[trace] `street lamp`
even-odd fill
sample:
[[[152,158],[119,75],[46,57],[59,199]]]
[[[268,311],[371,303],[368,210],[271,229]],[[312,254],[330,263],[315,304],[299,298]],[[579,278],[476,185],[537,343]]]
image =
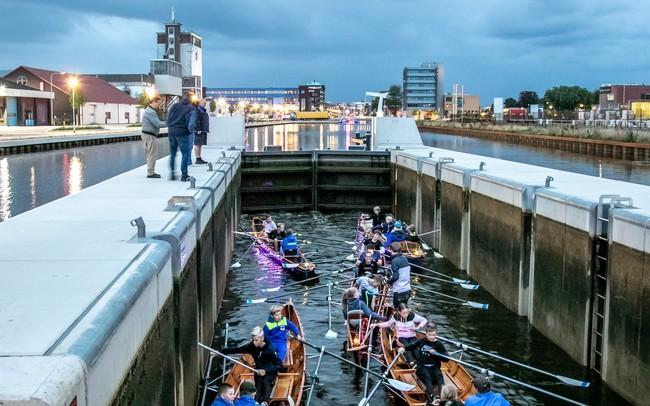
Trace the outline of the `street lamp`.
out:
[[[71,77],[68,81],[69,86],[72,90],[72,110],[73,134],[76,134],[76,126],[75,105],[75,90],[79,82],[77,78],[75,77]]]
[[[50,93],[53,93],[53,87],[52,83],[54,75],[64,75],[68,73],[64,72],[55,72],[50,75]],[[53,106],[54,96],[50,101],[50,114],[51,122],[50,120],[51,125],[54,125],[54,119]]]

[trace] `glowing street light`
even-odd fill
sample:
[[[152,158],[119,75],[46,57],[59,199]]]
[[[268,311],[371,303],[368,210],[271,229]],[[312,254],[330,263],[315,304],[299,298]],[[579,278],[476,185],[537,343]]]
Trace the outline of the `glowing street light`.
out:
[[[69,86],[72,90],[72,104],[73,134],[76,134],[76,126],[75,105],[75,90],[79,83],[79,79],[73,76],[74,77],[69,78],[68,83]]]

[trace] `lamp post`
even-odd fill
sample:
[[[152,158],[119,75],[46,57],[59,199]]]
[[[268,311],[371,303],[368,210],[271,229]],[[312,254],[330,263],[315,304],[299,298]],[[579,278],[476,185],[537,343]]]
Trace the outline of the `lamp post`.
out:
[[[78,84],[78,79],[75,77],[71,77],[68,82],[68,83],[72,90],[72,114],[73,130],[73,134],[76,134],[76,126],[75,105],[75,90]]]
[[[55,72],[50,75],[50,93],[53,93],[53,86],[52,82],[55,75],[64,75],[67,73],[65,72]],[[55,125],[54,120],[53,106],[54,96],[50,101],[50,121],[51,125]]]

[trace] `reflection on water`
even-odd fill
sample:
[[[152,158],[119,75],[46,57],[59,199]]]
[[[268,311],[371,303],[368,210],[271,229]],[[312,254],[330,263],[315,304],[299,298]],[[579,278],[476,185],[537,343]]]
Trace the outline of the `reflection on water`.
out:
[[[421,135],[425,145],[518,162],[588,175],[629,182],[650,185],[650,165],[639,162],[616,160],[562,151],[548,149],[470,137],[435,133],[422,130]]]
[[[9,156],[0,159],[0,221],[6,220],[21,213],[67,195],[77,193],[87,187],[144,164],[144,151],[141,141],[120,143]],[[168,153],[167,139],[157,139],[159,158]]]
[[[370,123],[344,124],[303,124],[297,123],[272,126],[250,128],[246,130],[246,146],[248,151],[263,151],[265,146],[281,146],[283,151],[312,150],[347,150],[352,143],[350,139],[358,135],[364,135],[370,128]]]

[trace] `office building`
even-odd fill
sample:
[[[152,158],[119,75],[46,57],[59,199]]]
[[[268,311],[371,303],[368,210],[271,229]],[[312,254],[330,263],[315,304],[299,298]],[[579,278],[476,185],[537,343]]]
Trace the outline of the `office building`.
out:
[[[269,109],[277,110],[282,109],[293,111],[297,110],[298,104],[298,89],[294,87],[251,87],[249,88],[204,88],[205,97],[210,98],[216,101],[219,107],[230,106],[237,108],[242,106],[242,104],[253,106],[254,105],[265,106]]]
[[[408,112],[418,111],[429,112],[436,112],[441,113],[443,106],[443,93],[444,69],[442,64],[433,62],[429,63],[424,63],[419,67],[405,67],[403,70],[403,92],[402,109]]]
[[[630,103],[633,101],[650,100],[650,85],[640,84],[607,84],[601,86],[599,89],[599,98],[598,111],[600,112],[624,110],[629,110],[631,107]]]
[[[444,117],[456,117],[462,114],[469,115],[475,115],[480,113],[480,103],[478,95],[464,94],[455,94],[451,93],[444,96],[443,114]]]
[[[299,111],[322,111],[325,106],[325,86],[317,82],[314,81],[298,86],[299,97]]]

